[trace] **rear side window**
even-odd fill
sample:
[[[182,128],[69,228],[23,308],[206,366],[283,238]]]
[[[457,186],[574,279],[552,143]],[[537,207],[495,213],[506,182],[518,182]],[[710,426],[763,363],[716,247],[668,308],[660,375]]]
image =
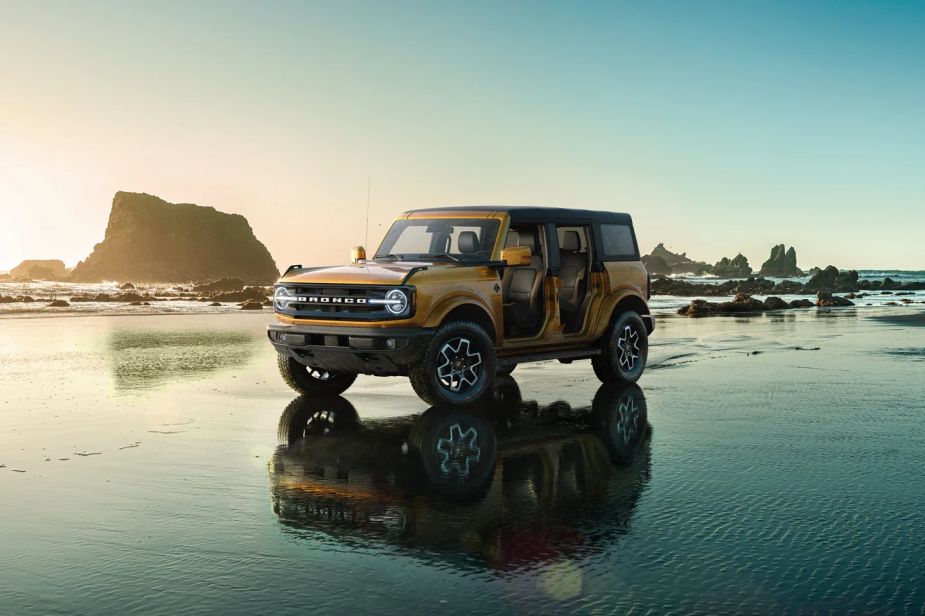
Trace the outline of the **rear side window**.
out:
[[[639,257],[632,228],[628,225],[616,224],[600,224],[600,231],[602,246],[602,256],[603,260],[633,260]]]

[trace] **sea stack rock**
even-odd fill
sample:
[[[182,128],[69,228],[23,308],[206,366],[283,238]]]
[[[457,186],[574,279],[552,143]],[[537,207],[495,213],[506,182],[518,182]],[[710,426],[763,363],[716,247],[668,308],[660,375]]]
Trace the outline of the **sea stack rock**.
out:
[[[270,285],[278,278],[279,272],[269,251],[254,235],[246,219],[240,215],[220,212],[211,207],[204,207],[192,204],[171,204],[151,194],[120,192],[115,195],[104,240],[95,246],[91,255],[74,268],[71,277],[73,281],[88,282],[106,280],[132,280],[138,282],[188,282],[233,277],[250,284]]]
[[[785,245],[781,244],[773,247],[769,259],[763,263],[760,272],[760,276],[785,277],[792,277],[805,275],[797,266],[797,258],[795,249],[791,247],[785,250]]]
[[[711,273],[712,268],[709,264],[692,260],[684,253],[677,254],[672,252],[666,248],[663,243],[659,243],[652,251],[649,255],[642,257],[643,262],[646,266],[648,271],[648,262],[657,264],[659,266],[663,263],[668,266],[673,274],[685,274],[701,275],[705,273]],[[656,258],[662,260],[657,262]]]
[[[646,255],[641,257],[641,260],[648,273],[654,275],[662,275],[666,276],[672,274],[672,268],[660,256]]]
[[[43,279],[55,279],[65,277],[67,273],[63,261],[55,259],[49,260],[25,260],[9,272],[11,278]]]
[[[740,253],[731,260],[725,257],[723,258],[713,266],[713,274],[721,278],[743,278],[751,276],[753,271],[746,257]]]

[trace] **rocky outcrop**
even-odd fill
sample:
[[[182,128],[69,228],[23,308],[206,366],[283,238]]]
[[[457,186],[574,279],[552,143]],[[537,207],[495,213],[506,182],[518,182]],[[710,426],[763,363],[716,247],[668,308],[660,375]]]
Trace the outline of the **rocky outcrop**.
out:
[[[117,192],[114,198],[104,240],[95,246],[91,255],[74,268],[71,277],[73,281],[130,280],[137,282],[181,282],[210,280],[223,277],[235,277],[245,283],[266,285],[275,281],[280,273],[267,249],[254,235],[246,219],[240,215],[220,212],[211,207],[204,207],[191,204],[172,204],[152,195],[140,193]]]
[[[685,316],[695,317],[725,315],[754,314],[770,310],[781,309],[778,307],[771,307],[765,302],[755,299],[747,294],[737,294],[733,300],[728,302],[715,303],[704,300],[693,300],[689,306],[683,307],[678,310],[678,314]],[[778,305],[772,302],[773,306]],[[778,300],[780,298],[772,298]]]
[[[752,275],[753,271],[745,256],[740,253],[731,260],[725,257],[715,264],[712,269],[712,273],[716,276],[722,278],[744,278]]]
[[[44,280],[64,278],[67,274],[67,270],[63,261],[55,259],[48,260],[25,260],[8,272],[11,278],[37,279]]]
[[[700,299],[694,300],[687,306],[682,307],[677,311],[679,315],[695,317],[752,314],[796,308],[807,308],[816,305],[808,300],[799,300],[789,303],[777,297],[769,297],[763,302],[754,298],[747,294],[740,293],[731,301],[715,303]],[[841,301],[848,302],[847,304],[841,303],[817,304],[821,306],[852,305],[850,301],[838,297],[834,298],[828,297],[833,302]]]
[[[670,268],[672,274],[686,274],[700,275],[711,272],[711,266],[707,263],[695,261],[687,257],[686,253],[682,253],[678,254],[666,249],[663,243],[659,243],[644,259],[652,257],[656,257],[660,259]]]
[[[653,280],[651,292],[655,295],[699,296],[716,296],[733,295],[737,293],[789,295],[814,295],[820,291],[851,293],[859,291],[880,291],[885,293],[894,291],[911,292],[925,289],[925,282],[912,282],[900,283],[888,278],[881,280],[859,280],[857,272],[853,270],[841,272],[830,266],[824,270],[820,270],[811,280],[804,284],[794,280],[783,280],[776,283],[763,277],[724,281],[718,284],[694,283],[681,279],[669,279],[665,278]]]
[[[666,276],[672,274],[672,268],[666,263],[664,259],[658,256],[648,255],[643,255],[641,260],[648,273],[654,275],[661,275]]]
[[[858,272],[853,270],[841,272],[835,267],[830,265],[823,270],[817,271],[805,285],[805,290],[809,292],[822,291],[854,292],[860,290],[860,286],[858,276]]]
[[[769,259],[763,263],[759,273],[761,276],[782,277],[789,277],[804,276],[803,272],[797,266],[797,256],[794,248],[785,249],[784,244],[773,246]]]
[[[816,305],[820,307],[833,307],[854,306],[855,304],[851,301],[843,297],[833,296],[829,291],[822,291],[818,293]]]

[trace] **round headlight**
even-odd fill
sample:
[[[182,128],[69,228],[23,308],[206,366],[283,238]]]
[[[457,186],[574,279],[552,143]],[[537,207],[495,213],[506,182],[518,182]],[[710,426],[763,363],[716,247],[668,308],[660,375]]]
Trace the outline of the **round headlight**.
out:
[[[281,286],[276,289],[274,293],[274,305],[277,310],[282,310],[286,308],[290,300],[290,294],[287,288]]]
[[[387,300],[386,306],[387,310],[393,314],[398,315],[405,313],[409,306],[408,296],[403,290],[397,289],[393,289],[386,293],[385,299]]]

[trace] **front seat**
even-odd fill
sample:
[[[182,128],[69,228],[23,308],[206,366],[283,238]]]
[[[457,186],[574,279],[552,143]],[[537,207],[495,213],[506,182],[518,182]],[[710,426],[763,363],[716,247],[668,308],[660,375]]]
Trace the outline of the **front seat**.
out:
[[[476,253],[480,250],[480,246],[478,236],[474,231],[464,231],[459,234],[457,241],[458,248],[461,254],[472,254]]]
[[[534,334],[539,322],[540,310],[538,298],[543,278],[543,257],[536,254],[534,235],[530,232],[520,233],[515,230],[509,230],[505,243],[505,247],[522,246],[530,247],[532,264],[506,268],[502,281],[502,287],[504,307],[505,329],[510,336]]]
[[[586,285],[587,267],[587,254],[579,252],[581,246],[580,237],[577,231],[570,230],[564,232],[560,246],[560,277],[562,284],[559,294],[559,300],[561,319],[565,326],[566,331],[574,331],[580,327],[579,312],[582,303]]]

